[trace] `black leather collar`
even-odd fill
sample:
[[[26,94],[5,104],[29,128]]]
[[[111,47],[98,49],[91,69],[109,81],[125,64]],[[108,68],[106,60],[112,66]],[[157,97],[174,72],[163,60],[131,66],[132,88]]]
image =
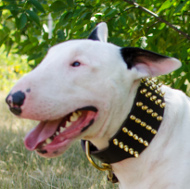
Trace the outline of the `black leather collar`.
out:
[[[131,111],[123,123],[118,131],[109,141],[109,146],[103,150],[99,150],[90,142],[90,154],[92,155],[101,161],[109,164],[118,162],[123,160],[127,158],[135,157],[137,158],[140,154],[142,152],[147,148],[152,140],[156,134],[159,128],[162,121],[164,112],[165,104],[163,96],[164,96],[160,88],[162,86],[152,79],[142,79],[135,98]],[[85,150],[85,140],[82,140],[81,143],[84,150]]]

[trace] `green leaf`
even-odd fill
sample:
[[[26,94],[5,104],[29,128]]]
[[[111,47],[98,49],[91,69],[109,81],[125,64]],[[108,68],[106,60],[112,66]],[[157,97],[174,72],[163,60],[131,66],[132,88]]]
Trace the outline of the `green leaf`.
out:
[[[29,0],[29,2],[35,6],[38,10],[44,13],[45,13],[45,11],[43,7],[39,2],[40,1],[34,0]]]
[[[27,17],[25,13],[22,13],[20,17],[17,19],[16,20],[16,25],[19,30],[24,28],[26,25],[27,21]]]
[[[188,1],[186,0],[182,1],[180,1],[180,2],[176,8],[174,13],[176,13],[180,12],[183,7],[185,6]]]
[[[74,1],[72,0],[67,0],[67,2],[68,6],[72,7],[74,5]]]
[[[53,3],[52,4],[50,7],[50,9],[56,12],[59,11],[64,11],[66,6],[65,5],[63,2],[64,1],[57,1]]]
[[[40,21],[38,16],[35,12],[30,10],[26,10],[26,11],[28,14],[29,18],[35,22],[39,25],[40,25]]]
[[[164,11],[162,10],[168,9],[173,5],[173,1],[169,0],[168,0],[164,2],[158,11],[159,12]]]

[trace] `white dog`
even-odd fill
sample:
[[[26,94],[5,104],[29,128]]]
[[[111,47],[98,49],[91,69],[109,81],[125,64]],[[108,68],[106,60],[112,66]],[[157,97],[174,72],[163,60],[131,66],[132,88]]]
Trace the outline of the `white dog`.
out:
[[[177,59],[167,57],[148,51],[137,48],[123,48],[107,43],[107,27],[105,23],[100,23],[87,40],[72,40],[53,46],[48,52],[46,56],[38,67],[18,81],[11,91],[6,100],[9,105],[11,111],[19,117],[40,121],[39,125],[27,134],[25,141],[25,145],[28,150],[36,150],[38,154],[44,157],[54,157],[63,153],[71,144],[75,139],[81,139],[90,141],[90,146],[92,153],[105,163],[111,164],[112,170],[119,182],[120,188],[125,189],[190,189],[190,144],[188,141],[190,130],[190,101],[188,97],[180,91],[172,89],[166,86],[161,86],[151,79],[141,79],[143,78],[154,77],[159,75],[166,74],[178,68],[181,64]]]

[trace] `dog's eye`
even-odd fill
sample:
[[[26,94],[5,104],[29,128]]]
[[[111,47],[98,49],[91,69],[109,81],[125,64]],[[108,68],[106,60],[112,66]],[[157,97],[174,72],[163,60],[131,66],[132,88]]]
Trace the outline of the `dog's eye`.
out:
[[[81,65],[80,62],[76,62],[78,61],[74,62],[70,65],[73,67],[77,67]]]

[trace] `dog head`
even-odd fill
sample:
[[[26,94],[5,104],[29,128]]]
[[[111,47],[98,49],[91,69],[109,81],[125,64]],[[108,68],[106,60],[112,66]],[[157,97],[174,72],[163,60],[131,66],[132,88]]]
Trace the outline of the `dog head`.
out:
[[[122,48],[107,42],[107,27],[105,23],[100,23],[86,40],[71,40],[51,47],[43,61],[31,72],[19,80],[17,84],[15,85],[6,99],[11,111],[19,117],[28,119],[39,120],[40,122],[33,130],[28,133],[25,139],[25,145],[28,150],[36,150],[41,156],[48,157],[53,157],[62,154],[70,145],[76,139],[83,138],[91,141],[96,144],[100,148],[105,147],[110,137],[114,135],[118,128],[120,126],[130,110],[139,82],[142,77],[150,77],[168,73],[176,69],[180,66],[180,62],[176,59],[164,56],[138,48]]]

